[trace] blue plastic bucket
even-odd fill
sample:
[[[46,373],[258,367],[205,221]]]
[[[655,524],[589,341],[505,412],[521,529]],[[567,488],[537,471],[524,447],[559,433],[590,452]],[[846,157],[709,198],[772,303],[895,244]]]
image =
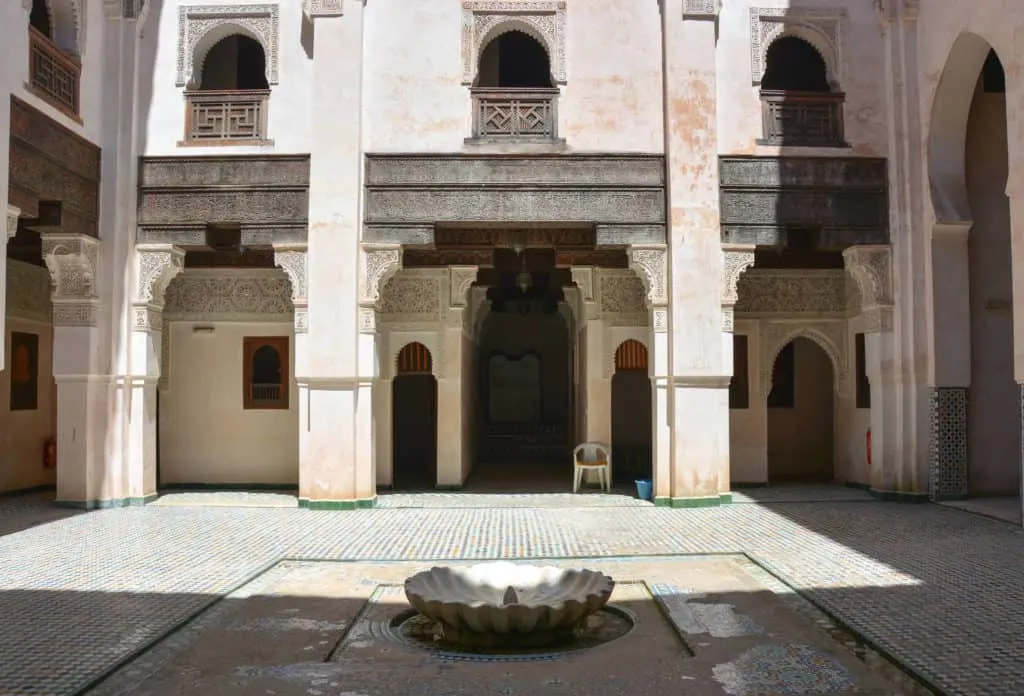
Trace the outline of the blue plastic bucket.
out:
[[[639,479],[635,481],[637,493],[637,497],[643,500],[652,500],[653,496],[653,486],[651,480],[643,479]]]

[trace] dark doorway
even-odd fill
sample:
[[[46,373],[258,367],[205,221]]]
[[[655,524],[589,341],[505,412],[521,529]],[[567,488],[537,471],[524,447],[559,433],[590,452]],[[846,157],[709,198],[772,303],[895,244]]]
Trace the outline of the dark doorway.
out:
[[[397,490],[413,490],[434,489],[437,481],[437,383],[432,371],[432,358],[428,349],[420,343],[410,343],[403,348],[397,359],[397,373],[393,383],[393,487]]]
[[[534,38],[520,31],[510,31],[495,38],[485,48],[481,56],[477,87],[526,88],[553,88],[549,58],[543,46]]]
[[[648,350],[641,342],[631,339],[622,343],[615,352],[615,372],[612,379],[611,399],[612,405],[612,474],[615,483],[631,483],[638,479],[652,479],[652,398],[651,383],[648,371]]]

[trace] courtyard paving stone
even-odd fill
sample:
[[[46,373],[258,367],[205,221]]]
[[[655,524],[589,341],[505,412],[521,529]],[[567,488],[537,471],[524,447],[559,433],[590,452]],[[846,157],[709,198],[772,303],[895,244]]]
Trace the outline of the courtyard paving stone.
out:
[[[951,695],[1021,695],[1024,689],[1024,532],[1009,524],[934,505],[846,501],[745,504],[690,510],[645,507],[385,508],[352,512],[327,512],[282,508],[148,506],[69,515],[55,511],[39,499],[0,499],[0,675],[0,694],[76,694],[127,658],[282,559],[430,561],[499,558],[597,558],[744,552],[824,609]]]

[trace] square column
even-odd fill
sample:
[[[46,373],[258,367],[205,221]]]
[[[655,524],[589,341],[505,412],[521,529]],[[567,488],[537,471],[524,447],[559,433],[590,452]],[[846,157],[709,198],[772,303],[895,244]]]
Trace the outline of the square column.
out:
[[[316,53],[314,63],[311,114],[311,140],[319,144],[310,161],[309,220],[307,271],[308,333],[297,342],[296,380],[299,394],[300,428],[299,505],[312,508],[347,509],[375,504],[372,434],[372,382],[376,369],[373,333],[363,333],[361,307],[373,307],[360,301],[360,275],[366,267],[360,250],[362,185],[363,3],[349,3],[331,2],[304,3],[304,12],[312,22]]]
[[[20,213],[20,209],[14,206],[8,205],[6,215],[5,228],[0,234],[0,259],[2,263],[0,267],[0,326],[2,330],[3,340],[0,340],[0,371],[6,369],[6,291],[7,284],[6,271],[7,267],[6,254],[8,240],[16,235],[18,220]]]
[[[477,276],[478,266],[455,266],[449,268],[445,291],[441,299],[446,312],[442,330],[439,363],[435,368],[437,380],[437,488],[457,488],[462,486],[472,466],[471,432],[475,415],[467,405],[471,381],[471,367],[467,361],[470,339],[466,330],[472,331],[472,326],[465,326],[469,314],[467,307],[470,289]]]

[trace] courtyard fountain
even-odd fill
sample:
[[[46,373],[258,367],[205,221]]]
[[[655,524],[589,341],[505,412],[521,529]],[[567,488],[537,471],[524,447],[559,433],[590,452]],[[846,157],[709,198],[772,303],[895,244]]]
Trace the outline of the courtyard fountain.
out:
[[[405,595],[414,609],[434,624],[435,640],[453,647],[476,650],[503,650],[532,649],[568,644],[578,640],[600,621],[598,614],[603,612],[615,586],[613,578],[597,571],[519,564],[508,562],[490,562],[467,567],[436,567],[413,575],[405,581]]]

